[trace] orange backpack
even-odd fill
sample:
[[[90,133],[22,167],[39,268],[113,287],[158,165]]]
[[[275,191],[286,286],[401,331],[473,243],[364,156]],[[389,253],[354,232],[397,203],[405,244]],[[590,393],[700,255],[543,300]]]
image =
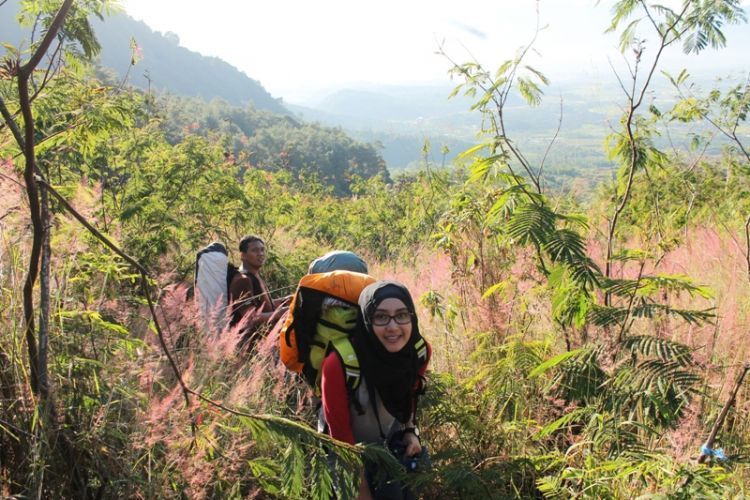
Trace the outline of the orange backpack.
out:
[[[331,297],[353,308],[358,308],[358,301],[361,291],[376,280],[369,275],[348,271],[338,270],[324,273],[306,275],[300,281],[290,305],[289,312],[280,333],[280,358],[288,369],[300,374],[310,386],[316,389],[319,383],[320,355],[316,356],[316,362],[311,362],[311,351],[316,350],[324,355],[333,350],[338,352],[346,370],[347,360],[354,353],[348,338],[354,326],[346,329],[321,319],[324,299]],[[320,324],[340,332],[335,339],[328,337],[321,338]],[[356,364],[356,378],[358,379],[359,368]]]

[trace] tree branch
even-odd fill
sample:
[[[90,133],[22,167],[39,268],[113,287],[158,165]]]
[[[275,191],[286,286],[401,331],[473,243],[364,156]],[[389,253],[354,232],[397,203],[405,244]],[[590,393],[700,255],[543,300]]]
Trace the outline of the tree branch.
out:
[[[656,30],[661,34],[658,52],[652,62],[645,81],[641,88],[636,100],[637,73],[641,52],[637,52],[635,71],[633,75],[633,88],[631,93],[626,93],[630,102],[625,126],[630,147],[629,169],[626,187],[621,199],[616,207],[609,225],[605,269],[605,274],[607,278],[611,277],[612,261],[615,234],[618,221],[629,200],[632,189],[635,174],[639,158],[639,154],[636,144],[633,123],[637,110],[643,102],[644,97],[665,48],[681,35],[677,35],[672,40],[667,41],[668,34],[680,21],[690,7],[690,2],[685,2],[682,12],[678,15],[670,26],[663,32]],[[605,292],[605,305],[611,305],[611,293]],[[617,187],[615,193],[617,197]]]
[[[556,140],[559,135],[561,129],[563,118],[563,99],[561,94],[560,99],[560,109],[559,118],[556,130],[553,137],[550,141],[547,147],[540,163],[539,169],[537,173],[537,179],[541,179],[542,174],[545,163],[550,152]]]
[[[44,186],[73,217],[77,220],[93,235],[101,242],[135,268],[141,274],[141,285],[143,294],[147,301],[157,335],[161,348],[168,360],[174,374],[183,393],[186,409],[190,409],[190,396],[194,396],[204,402],[231,414],[255,420],[297,428],[312,432],[309,428],[300,423],[274,416],[251,414],[228,407],[207,397],[187,386],[182,377],[181,372],[174,359],[166,343],[161,326],[158,320],[152,298],[152,291],[147,270],[137,261],[126,253],[100,232],[61,195],[43,179],[39,178],[38,182]],[[338,446],[347,448],[353,451],[358,451],[357,447],[341,443],[328,436],[320,435],[321,440]],[[195,434],[195,422],[191,415],[191,423]]]
[[[28,79],[36,67],[41,61],[45,54],[56,37],[59,30],[63,23],[65,18],[73,3],[73,0],[65,0],[56,14],[45,35],[37,49],[26,64],[22,65],[19,69],[19,81],[23,79]]]
[[[188,389],[182,378],[181,373],[168,348],[164,338],[162,329],[158,320],[152,298],[152,292],[149,274],[145,267],[122,250],[99,231],[82,215],[61,195],[48,183],[39,177],[37,181],[45,187],[71,215],[77,220],[92,234],[106,246],[122,258],[137,270],[141,277],[141,286],[143,294],[147,301],[159,342],[169,362],[182,389],[187,409],[190,407],[190,401]]]
[[[0,113],[9,127],[17,143],[22,151],[25,149],[25,142],[21,131],[18,125],[13,117],[10,113],[4,101],[0,95]]]
[[[29,204],[29,210],[32,223],[33,237],[29,260],[29,265],[23,291],[24,327],[29,355],[31,388],[35,395],[39,393],[38,355],[35,334],[33,290],[38,275],[43,234],[43,223],[41,217],[41,212],[38,187],[35,179],[36,167],[34,144],[34,134],[35,128],[29,99],[28,84],[28,79],[20,76],[18,82],[19,102],[24,120],[24,146],[23,150],[26,164],[24,171],[24,177]]]
[[[750,371],[750,363],[746,363],[736,381],[735,385],[731,394],[721,411],[714,424],[704,445],[704,446],[710,450],[713,446],[717,435],[731,407],[735,402],[737,394],[747,372]],[[710,455],[702,452],[698,459],[698,463],[704,463]]]

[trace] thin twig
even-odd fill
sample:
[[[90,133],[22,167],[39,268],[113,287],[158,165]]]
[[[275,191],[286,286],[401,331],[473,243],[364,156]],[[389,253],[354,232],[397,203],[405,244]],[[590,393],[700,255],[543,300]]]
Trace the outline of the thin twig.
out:
[[[22,133],[18,125],[13,117],[9,111],[1,95],[0,97],[0,113],[9,127],[13,135],[21,150],[25,150],[25,141]]]
[[[686,2],[681,13],[675,18],[673,23],[662,33],[659,48],[652,62],[645,81],[642,86],[637,99],[635,99],[639,64],[641,52],[637,52],[635,68],[633,72],[632,89],[630,93],[626,92],[630,104],[627,113],[627,119],[625,124],[630,150],[630,155],[628,169],[628,178],[624,192],[615,209],[612,218],[609,223],[605,269],[605,274],[607,278],[611,277],[614,242],[618,221],[630,198],[636,170],[639,160],[639,153],[636,145],[633,121],[637,110],[641,105],[652,78],[658,65],[664,49],[678,38],[680,34],[675,35],[672,40],[667,41],[668,34],[684,16],[691,3]],[[611,305],[611,293],[605,292],[605,305]],[[615,195],[619,198],[616,190]]]
[[[558,136],[561,129],[563,118],[563,99],[561,94],[560,97],[560,110],[558,122],[556,130],[553,137],[550,141],[541,160],[539,169],[537,173],[537,179],[541,179],[542,174],[545,163],[550,152]]]
[[[646,261],[643,258],[641,261],[639,270],[634,289],[630,297],[625,317],[623,320],[620,330],[618,334],[617,339],[618,344],[621,343],[627,330],[627,325],[630,320],[637,293],[640,287],[640,282],[643,277],[643,273]]]
[[[50,57],[50,61],[45,71],[45,74],[41,83],[38,87],[34,83],[35,90],[30,99],[32,103],[41,93],[51,80],[52,76],[57,73],[60,65],[61,57],[61,51],[63,44],[61,40],[57,45],[54,52]],[[55,58],[57,58],[58,62],[55,62]]]
[[[15,431],[28,437],[34,438],[35,436],[32,434],[6,421],[7,420],[0,419],[0,425],[7,427]]]
[[[732,392],[729,398],[722,409],[714,424],[704,445],[710,451],[715,442],[718,433],[731,407],[734,403],[740,387],[748,371],[750,371],[750,363],[746,363],[742,371],[738,377]],[[711,455],[702,452],[698,459],[698,463],[704,463]]]

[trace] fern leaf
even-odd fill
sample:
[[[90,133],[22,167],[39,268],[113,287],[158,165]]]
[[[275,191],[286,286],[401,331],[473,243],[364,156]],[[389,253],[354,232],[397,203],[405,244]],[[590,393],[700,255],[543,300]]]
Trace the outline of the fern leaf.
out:
[[[527,244],[530,242],[540,246],[544,244],[555,227],[556,216],[549,208],[544,205],[537,205],[529,204],[519,208],[514,212],[508,225],[508,234],[517,241],[522,244]]]
[[[666,339],[662,339],[657,337],[644,335],[642,336],[633,336],[625,338],[622,343],[623,348],[634,354],[638,354],[642,356],[653,357],[666,361],[676,361],[682,366],[688,366],[694,363],[691,353],[691,349],[686,345]]]
[[[529,373],[528,377],[533,378],[539,376],[556,367],[562,363],[587,351],[587,347],[574,350],[568,351],[547,360],[542,363]]]
[[[552,434],[559,429],[568,425],[572,422],[577,420],[587,414],[590,410],[586,408],[577,408],[543,427],[536,435],[536,439],[541,439]]]

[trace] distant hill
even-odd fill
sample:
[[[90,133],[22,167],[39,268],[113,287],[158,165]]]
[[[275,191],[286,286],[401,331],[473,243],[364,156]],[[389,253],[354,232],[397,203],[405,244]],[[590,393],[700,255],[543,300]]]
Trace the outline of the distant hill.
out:
[[[473,100],[460,94],[450,100],[451,84],[414,86],[372,85],[336,89],[299,104],[286,104],[287,108],[306,121],[317,121],[324,125],[341,127],[358,140],[377,143],[391,171],[419,165],[424,157],[423,146],[426,140],[432,145],[427,159],[434,163],[451,160],[459,153],[476,143],[483,117],[476,111],[471,111]],[[507,133],[531,161],[539,163],[545,157],[545,171],[571,172],[575,169],[588,170],[611,169],[613,165],[603,148],[607,135],[617,128],[625,98],[613,74],[597,80],[580,78],[552,82],[551,86],[544,89],[544,98],[538,106],[530,107],[514,92],[505,104],[504,115]],[[665,77],[658,75],[654,80],[647,98],[665,111],[674,102],[675,92]],[[746,76],[740,67],[730,73],[731,79],[716,83],[717,72],[694,71],[692,81],[703,89],[743,82]],[[670,147],[669,140],[689,140],[689,128],[671,124],[671,138],[656,139],[659,147]],[[750,39],[749,31],[737,39]],[[444,157],[441,151],[444,146],[450,152]],[[555,140],[552,148],[548,149],[553,136]]]
[[[340,126],[357,139],[378,144],[382,147],[381,154],[392,170],[420,165],[424,158],[424,143],[429,142],[428,160],[437,164],[452,160],[458,154],[475,144],[481,121],[479,113],[471,110],[473,100],[460,94],[449,100],[452,87],[447,84],[414,86],[374,86],[337,90],[317,102],[309,102],[304,106],[287,104],[288,108],[304,120],[316,121],[329,126]],[[558,123],[560,111],[559,95],[565,94],[564,119],[567,127],[558,139],[558,144],[569,141],[563,153],[569,157],[574,149],[579,159],[583,148],[587,156],[586,163],[601,165],[601,145],[607,132],[606,121],[609,116],[616,116],[617,108],[607,106],[607,99],[600,95],[592,100],[590,96],[597,93],[586,84],[553,89],[539,107],[531,108],[516,95],[512,95],[506,104],[505,116],[511,136],[522,139],[524,150],[532,156],[542,156]],[[561,151],[553,151],[553,155],[560,155]],[[442,151],[445,147],[448,152],[444,156]]]
[[[117,14],[101,20],[93,19],[92,24],[102,48],[99,60],[100,64],[115,71],[119,78],[123,78],[130,68],[129,83],[139,88],[156,90],[184,96],[198,96],[208,100],[219,97],[236,106],[252,105],[257,108],[283,114],[289,114],[280,99],[276,99],[267,92],[261,84],[225,61],[215,57],[207,57],[180,46],[178,36],[171,33],[163,34],[152,30],[144,23],[136,20],[125,14]],[[26,33],[15,23],[20,4],[17,0],[8,0],[0,9],[0,41],[19,46]],[[142,52],[142,59],[130,69],[131,56],[130,39],[135,39]]]
[[[154,88],[185,96],[199,96],[207,100],[219,97],[234,105],[241,106],[251,104],[257,108],[284,114],[288,113],[278,98],[274,99],[258,82],[228,63],[216,57],[207,57],[178,45],[178,37],[173,34],[164,35],[153,31],[144,23],[123,14],[106,18],[104,22],[97,19],[93,23],[102,48],[100,61],[102,65],[113,69],[122,77],[129,68],[131,56],[130,41],[133,37],[141,48],[143,57],[131,71],[130,81],[134,85],[147,89],[149,83]]]

